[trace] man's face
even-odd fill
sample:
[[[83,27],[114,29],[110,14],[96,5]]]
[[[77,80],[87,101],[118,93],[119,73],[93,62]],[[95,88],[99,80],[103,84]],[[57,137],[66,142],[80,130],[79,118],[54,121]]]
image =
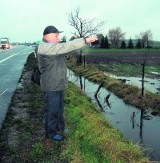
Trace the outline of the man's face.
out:
[[[59,40],[59,33],[51,33],[44,36],[44,38],[49,42],[55,42],[53,43],[58,44]]]

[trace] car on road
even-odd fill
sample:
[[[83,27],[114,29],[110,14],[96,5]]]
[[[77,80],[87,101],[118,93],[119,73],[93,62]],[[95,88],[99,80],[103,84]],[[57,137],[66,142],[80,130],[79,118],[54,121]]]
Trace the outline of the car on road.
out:
[[[9,40],[9,38],[5,37],[1,38],[0,39],[0,48],[3,49],[10,49],[11,47]]]

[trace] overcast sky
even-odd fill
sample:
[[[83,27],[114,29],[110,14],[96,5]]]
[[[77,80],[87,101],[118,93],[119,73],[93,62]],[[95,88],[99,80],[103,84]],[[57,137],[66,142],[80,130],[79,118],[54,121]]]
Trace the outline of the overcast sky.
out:
[[[96,18],[102,20],[106,20],[106,24],[102,32],[105,36],[111,28],[121,27],[122,31],[126,33],[126,39],[130,38],[135,38],[135,35],[138,35],[142,32],[146,31],[150,29],[152,32],[154,40],[160,40],[160,0],[94,0],[31,0],[0,0],[0,37],[9,37],[12,42],[32,42],[37,41],[42,39],[42,34],[45,27],[49,25],[54,25],[60,30],[64,31],[61,35],[61,37],[66,35],[68,40],[71,36],[71,32],[74,32],[74,29],[67,24],[68,17],[67,13],[74,11],[79,6],[81,11],[81,16],[84,18]]]

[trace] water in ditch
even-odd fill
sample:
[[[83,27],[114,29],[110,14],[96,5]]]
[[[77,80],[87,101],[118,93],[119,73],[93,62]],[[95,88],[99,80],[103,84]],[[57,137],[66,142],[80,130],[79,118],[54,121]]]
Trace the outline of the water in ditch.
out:
[[[84,90],[88,97],[90,97],[92,101],[95,105],[102,113],[103,116],[116,128],[121,132],[122,132],[125,138],[132,141],[135,144],[139,144],[144,150],[144,155],[146,156],[151,160],[159,160],[160,162],[160,141],[159,143],[160,135],[160,117],[158,116],[151,115],[149,112],[145,111],[142,112],[141,110],[137,108],[124,103],[122,99],[118,98],[114,93],[110,92],[104,88],[103,87],[98,91],[97,98],[94,96],[100,84],[96,84],[76,74],[72,71],[68,70],[67,74],[68,80],[74,83],[82,89]],[[108,98],[108,100],[105,99]]]
[[[154,78],[156,79],[152,78],[154,79],[148,78],[144,78],[144,89],[153,93],[155,93],[159,94],[160,92],[160,79]],[[120,80],[125,83],[128,84],[136,86],[140,88],[142,87],[142,79],[139,77],[132,77],[118,76],[110,74],[111,75],[107,74],[108,75],[111,77],[115,78],[116,79]]]

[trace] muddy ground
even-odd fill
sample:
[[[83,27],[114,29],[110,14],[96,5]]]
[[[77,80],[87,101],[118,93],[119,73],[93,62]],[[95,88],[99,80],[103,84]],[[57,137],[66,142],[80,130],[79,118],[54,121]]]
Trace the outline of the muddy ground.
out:
[[[85,57],[86,63],[92,63],[99,64],[101,63],[106,64],[104,63],[111,64],[116,63],[127,64],[131,64],[135,65],[138,64],[142,64],[146,58],[146,65],[150,65],[157,66],[155,65],[159,66],[160,64],[160,51],[156,51],[152,52],[153,51],[147,52],[133,52],[135,51],[129,52],[125,52],[125,51],[123,52],[91,52],[86,54]]]

